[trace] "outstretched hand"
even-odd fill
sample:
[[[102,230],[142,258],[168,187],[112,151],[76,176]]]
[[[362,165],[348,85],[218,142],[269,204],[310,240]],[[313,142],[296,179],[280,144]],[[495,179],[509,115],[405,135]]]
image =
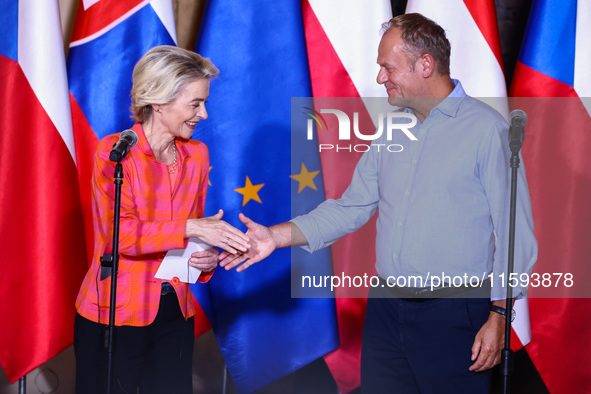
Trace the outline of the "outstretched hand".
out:
[[[220,261],[220,266],[228,270],[240,265],[237,269],[237,272],[240,272],[270,255],[277,247],[277,243],[273,236],[272,231],[268,228],[257,223],[240,213],[239,218],[244,225],[248,228],[246,235],[249,238],[250,246],[247,251],[240,253],[231,253],[225,250],[219,257]]]
[[[210,245],[218,247],[230,253],[235,254],[247,251],[250,246],[248,237],[241,231],[235,228],[226,222],[222,220],[223,214],[223,210],[220,209],[216,215],[199,219],[191,219],[187,220],[185,234],[186,238],[193,237],[199,238]]]

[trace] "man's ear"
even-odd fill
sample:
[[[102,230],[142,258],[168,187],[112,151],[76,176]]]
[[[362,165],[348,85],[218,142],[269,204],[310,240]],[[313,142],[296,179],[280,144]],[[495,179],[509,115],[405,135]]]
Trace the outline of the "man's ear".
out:
[[[429,54],[423,54],[419,59],[418,65],[419,69],[419,70],[424,78],[427,78],[431,76],[434,70],[435,66],[435,62],[433,56]]]

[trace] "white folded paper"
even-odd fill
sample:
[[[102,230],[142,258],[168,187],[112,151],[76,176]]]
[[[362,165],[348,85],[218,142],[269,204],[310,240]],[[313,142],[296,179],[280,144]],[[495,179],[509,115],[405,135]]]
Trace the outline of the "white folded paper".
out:
[[[190,283],[195,283],[201,274],[201,270],[191,266],[189,266],[188,261],[191,257],[191,254],[195,252],[210,249],[210,245],[196,238],[190,238],[186,249],[175,249],[168,251],[159,268],[155,275],[156,278],[167,280],[171,280],[176,276],[181,282]]]

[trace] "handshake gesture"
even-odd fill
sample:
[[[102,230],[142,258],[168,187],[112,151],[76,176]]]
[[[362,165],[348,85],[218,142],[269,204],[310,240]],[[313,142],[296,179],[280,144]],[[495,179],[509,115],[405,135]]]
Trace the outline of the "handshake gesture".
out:
[[[237,271],[240,272],[269,256],[277,248],[307,244],[307,240],[297,226],[289,222],[283,223],[270,227],[266,227],[253,221],[240,212],[239,219],[248,229],[245,234],[221,219],[224,211],[220,210],[215,216],[199,219],[188,219],[186,227],[185,236],[199,238],[210,245],[218,247],[224,250],[219,256],[220,266],[228,270],[238,266]],[[197,259],[191,265],[197,266],[197,260],[201,256],[193,256]]]
[[[219,256],[220,266],[228,270],[238,266],[237,271],[240,272],[269,256],[277,247],[290,246],[291,242],[291,235],[289,231],[285,232],[277,231],[273,228],[268,228],[253,221],[240,212],[239,219],[247,228],[246,236],[249,240],[249,246],[247,250],[232,253],[226,250]],[[281,224],[274,227],[283,227]],[[282,225],[290,225],[288,222]]]

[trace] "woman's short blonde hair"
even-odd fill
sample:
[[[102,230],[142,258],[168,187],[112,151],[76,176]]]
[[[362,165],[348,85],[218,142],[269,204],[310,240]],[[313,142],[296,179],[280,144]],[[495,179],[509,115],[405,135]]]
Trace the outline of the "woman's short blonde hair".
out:
[[[136,122],[143,123],[152,116],[152,104],[167,104],[175,100],[187,85],[198,79],[210,79],[218,75],[219,71],[209,59],[205,58],[194,52],[173,46],[164,45],[152,48],[136,64],[133,71],[133,84],[131,94],[132,99],[131,116]]]

